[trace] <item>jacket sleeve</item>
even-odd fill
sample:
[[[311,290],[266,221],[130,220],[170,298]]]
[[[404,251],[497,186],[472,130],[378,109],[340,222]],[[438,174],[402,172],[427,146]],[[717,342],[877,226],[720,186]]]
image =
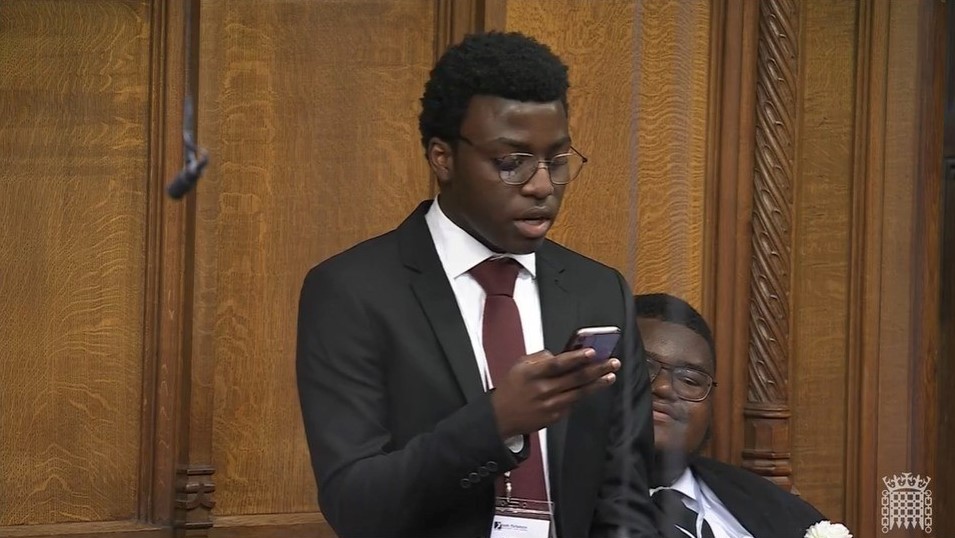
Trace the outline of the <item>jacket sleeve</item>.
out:
[[[610,443],[603,484],[600,489],[591,536],[624,537],[657,537],[655,510],[649,496],[649,471],[653,456],[653,434],[651,416],[651,394],[648,374],[643,354],[643,345],[635,323],[632,293],[624,278],[618,273],[623,312],[623,351],[621,371],[618,376],[617,393],[611,425]]]
[[[518,461],[500,439],[489,398],[484,397],[466,405],[437,423],[433,430],[417,436],[400,449],[395,447],[389,429],[387,378],[390,357],[384,337],[369,314],[369,300],[357,286],[349,286],[341,271],[332,271],[318,265],[305,279],[299,302],[296,365],[299,398],[323,515],[341,538],[360,536],[380,537],[406,535],[413,529],[429,526],[427,522],[458,503],[474,503],[482,488],[464,484],[468,476],[491,461],[499,474],[515,467]]]

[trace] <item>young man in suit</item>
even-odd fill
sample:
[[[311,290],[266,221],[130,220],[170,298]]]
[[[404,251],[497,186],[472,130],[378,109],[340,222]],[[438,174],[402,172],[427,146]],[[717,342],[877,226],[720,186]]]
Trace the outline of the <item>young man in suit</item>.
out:
[[[825,518],[812,506],[761,477],[746,470],[697,455],[710,433],[715,369],[715,350],[710,329],[698,312],[681,299],[665,294],[635,296],[636,321],[643,339],[652,386],[656,462],[652,480],[654,487],[651,491],[653,501],[662,509],[664,516],[660,518],[661,532],[668,538],[803,538],[807,528]]]
[[[630,288],[618,272],[544,239],[557,216],[567,184],[577,176],[586,160],[571,144],[567,113],[568,68],[545,46],[518,33],[490,33],[469,36],[446,52],[434,67],[423,94],[420,127],[425,155],[439,185],[438,199],[425,201],[395,230],[360,244],[321,263],[308,273],[301,292],[298,327],[297,372],[301,407],[323,514],[339,536],[502,536],[506,521],[496,511],[496,496],[530,499],[548,508],[558,537],[611,536],[656,536],[646,467],[652,454],[649,382],[633,315]],[[624,330],[617,356],[608,360],[595,360],[592,348],[563,352],[570,336],[580,327],[612,325]]]

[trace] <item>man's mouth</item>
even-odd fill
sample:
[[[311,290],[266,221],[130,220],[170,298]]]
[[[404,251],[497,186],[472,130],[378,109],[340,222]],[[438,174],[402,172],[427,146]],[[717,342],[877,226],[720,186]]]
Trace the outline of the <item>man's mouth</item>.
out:
[[[549,209],[545,206],[538,206],[525,211],[514,221],[521,235],[529,239],[535,240],[543,238],[547,233],[553,224],[554,212]]]
[[[553,221],[545,218],[527,218],[525,219],[519,219],[515,221],[518,231],[525,237],[529,239],[539,239],[545,237],[551,226]]]
[[[652,405],[652,417],[654,422],[680,422],[681,420],[678,413],[669,405],[654,401]]]

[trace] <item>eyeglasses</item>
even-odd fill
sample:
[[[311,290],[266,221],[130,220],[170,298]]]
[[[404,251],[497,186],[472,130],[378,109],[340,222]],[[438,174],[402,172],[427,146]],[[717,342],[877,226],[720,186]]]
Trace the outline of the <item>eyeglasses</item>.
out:
[[[556,155],[550,159],[539,159],[533,154],[517,152],[491,159],[497,169],[501,181],[508,185],[517,186],[523,185],[532,179],[543,164],[548,170],[551,182],[555,185],[565,185],[577,177],[588,160],[585,156],[572,147],[569,152]],[[463,136],[457,136],[458,139],[479,150],[478,146]]]
[[[670,371],[671,385],[677,396],[686,401],[697,402],[704,400],[717,384],[708,373],[689,367],[674,367],[663,364],[653,359],[646,359],[651,385],[663,370]]]

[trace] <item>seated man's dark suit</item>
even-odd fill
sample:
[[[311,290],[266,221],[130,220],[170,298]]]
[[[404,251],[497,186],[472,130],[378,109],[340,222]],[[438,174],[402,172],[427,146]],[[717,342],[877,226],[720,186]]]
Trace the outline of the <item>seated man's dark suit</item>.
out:
[[[300,302],[297,364],[302,411],[323,514],[341,536],[475,537],[488,535],[493,517],[494,479],[516,466],[524,455],[512,453],[499,436],[489,396],[484,391],[472,347],[454,295],[438,257],[424,217],[431,202],[424,203],[394,231],[365,242],[314,267],[305,279]],[[569,415],[548,428],[547,444],[551,498],[555,501],[557,535],[567,538],[603,535],[655,536],[646,471],[652,452],[649,384],[633,316],[631,293],[620,273],[547,240],[537,252],[537,278],[546,348],[559,353],[574,330],[586,326],[616,325],[624,330],[622,365],[615,384],[576,403]]]
[[[741,468],[708,458],[696,457],[690,466],[695,475],[713,491],[722,503],[754,538],[803,538],[807,529],[814,524],[825,519],[815,508],[798,497],[787,492],[763,477]]]

